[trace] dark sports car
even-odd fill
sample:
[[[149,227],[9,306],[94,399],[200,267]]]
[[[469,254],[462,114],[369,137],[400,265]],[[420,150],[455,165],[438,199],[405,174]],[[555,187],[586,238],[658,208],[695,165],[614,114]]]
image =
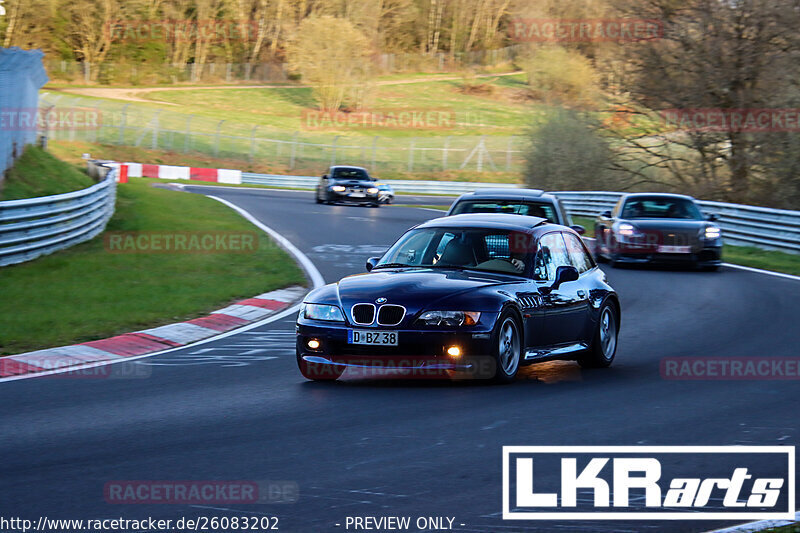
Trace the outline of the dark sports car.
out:
[[[575,359],[585,367],[607,367],[615,357],[620,319],[619,299],[575,231],[537,217],[497,214],[443,216],[411,228],[380,258],[370,258],[367,263],[368,273],[353,275],[307,294],[297,320],[296,357],[302,375],[313,380],[336,380],[349,367],[360,369],[400,369],[423,375],[430,373],[511,381],[521,365],[552,359]]]
[[[381,191],[382,186],[386,190],[386,185],[380,184],[370,176],[365,168],[350,166],[332,166],[326,174],[322,176],[317,186],[315,199],[316,203],[351,203],[366,204],[377,207],[382,203],[386,203],[387,191]]]
[[[709,270],[716,270],[721,263],[722,241],[720,228],[715,223],[716,215],[705,217],[692,197],[673,194],[636,193],[624,195],[612,211],[608,211],[600,215],[595,221],[595,254],[598,260],[609,260],[613,266],[619,263],[643,263],[656,262],[689,264]]]

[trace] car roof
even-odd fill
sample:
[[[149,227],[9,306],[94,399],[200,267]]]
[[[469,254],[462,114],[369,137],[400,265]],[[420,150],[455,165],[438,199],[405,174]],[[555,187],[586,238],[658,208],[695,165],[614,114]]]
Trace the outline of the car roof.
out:
[[[462,195],[458,200],[473,198],[481,199],[485,198],[508,199],[520,200],[531,199],[543,199],[541,198],[552,199],[550,195],[539,189],[511,188],[484,188]]]
[[[362,170],[368,173],[367,169],[363,167],[354,166],[346,165],[335,165],[330,167],[330,170],[339,169],[347,169]]]
[[[629,193],[624,196],[624,200],[634,199],[644,197],[662,197],[666,199],[672,198],[673,199],[684,199],[694,201],[696,200],[693,197],[686,195],[671,193]]]
[[[524,231],[530,230],[544,224],[550,224],[547,219],[523,215],[492,213],[482,213],[480,214],[464,214],[441,217],[424,222],[415,227],[420,228],[478,228],[501,229]]]

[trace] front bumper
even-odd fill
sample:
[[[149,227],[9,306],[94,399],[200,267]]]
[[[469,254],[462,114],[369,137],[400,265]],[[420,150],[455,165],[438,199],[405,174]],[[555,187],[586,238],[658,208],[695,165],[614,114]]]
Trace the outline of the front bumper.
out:
[[[329,192],[331,200],[338,202],[363,203],[375,204],[379,203],[379,194],[359,193],[355,193],[351,191],[337,192],[331,191]]]
[[[642,264],[648,263],[681,264],[703,266],[718,266],[722,264],[722,244],[716,244],[697,246],[693,246],[690,253],[660,253],[654,246],[639,246],[628,244],[620,244],[617,250],[613,255],[613,259],[619,263]]]
[[[348,329],[373,329],[338,325],[320,325],[312,321],[296,324],[296,347],[297,357],[311,363],[349,368],[376,368],[384,370],[414,369],[429,370],[470,370],[483,365],[484,360],[491,357],[491,329],[487,330],[478,326],[462,330],[435,330],[376,328],[382,331],[390,330],[398,333],[398,346],[371,346],[348,344]],[[455,358],[447,354],[447,348],[458,345],[461,354]],[[312,338],[320,342],[319,348],[312,350],[306,345]]]

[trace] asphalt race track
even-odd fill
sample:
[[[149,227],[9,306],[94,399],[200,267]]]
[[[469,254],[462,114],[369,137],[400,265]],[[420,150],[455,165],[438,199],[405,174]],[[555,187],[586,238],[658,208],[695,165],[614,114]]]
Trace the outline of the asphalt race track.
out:
[[[7,510],[23,518],[174,518],[252,514],[278,516],[281,532],[343,531],[347,515],[455,516],[456,532],[561,531],[706,531],[732,522],[504,522],[501,518],[501,451],[503,445],[799,445],[798,414],[800,391],[797,381],[668,381],[659,376],[660,359],[672,356],[796,356],[800,340],[800,281],[724,268],[716,273],[655,269],[613,269],[603,266],[622,299],[623,315],[617,358],[612,369],[587,371],[570,362],[545,363],[524,369],[516,383],[507,386],[391,379],[347,379],[331,384],[305,382],[296,368],[293,344],[294,313],[272,323],[212,342],[117,366],[130,366],[131,379],[47,377],[1,383],[0,498]],[[186,187],[194,192],[212,193],[243,208],[290,240],[313,261],[328,283],[363,270],[366,258],[380,253],[408,227],[438,215],[428,210],[392,206],[383,208],[315,205],[309,192]],[[114,505],[104,500],[104,484],[114,480],[267,480],[295,482],[299,489],[299,502],[203,507],[183,505]],[[422,203],[402,196],[401,203]]]

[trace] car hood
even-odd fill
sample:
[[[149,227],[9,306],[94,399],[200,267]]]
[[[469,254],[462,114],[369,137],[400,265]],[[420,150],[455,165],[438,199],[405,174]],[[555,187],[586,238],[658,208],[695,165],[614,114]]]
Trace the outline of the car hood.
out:
[[[331,185],[338,185],[348,187],[363,187],[365,188],[376,187],[375,182],[370,180],[347,179],[345,180],[336,180],[331,183]]]
[[[357,303],[375,303],[378,298],[386,298],[385,303],[403,305],[406,309],[409,317],[423,310],[438,308],[456,310],[490,311],[496,309],[496,294],[492,289],[520,282],[520,277],[501,274],[443,269],[392,269],[350,276],[341,280],[336,286],[339,302],[349,316],[351,307]]]
[[[709,221],[701,220],[664,219],[631,219],[620,221],[629,223],[642,230],[657,230],[683,232],[690,231],[697,232],[702,227],[709,225]]]

